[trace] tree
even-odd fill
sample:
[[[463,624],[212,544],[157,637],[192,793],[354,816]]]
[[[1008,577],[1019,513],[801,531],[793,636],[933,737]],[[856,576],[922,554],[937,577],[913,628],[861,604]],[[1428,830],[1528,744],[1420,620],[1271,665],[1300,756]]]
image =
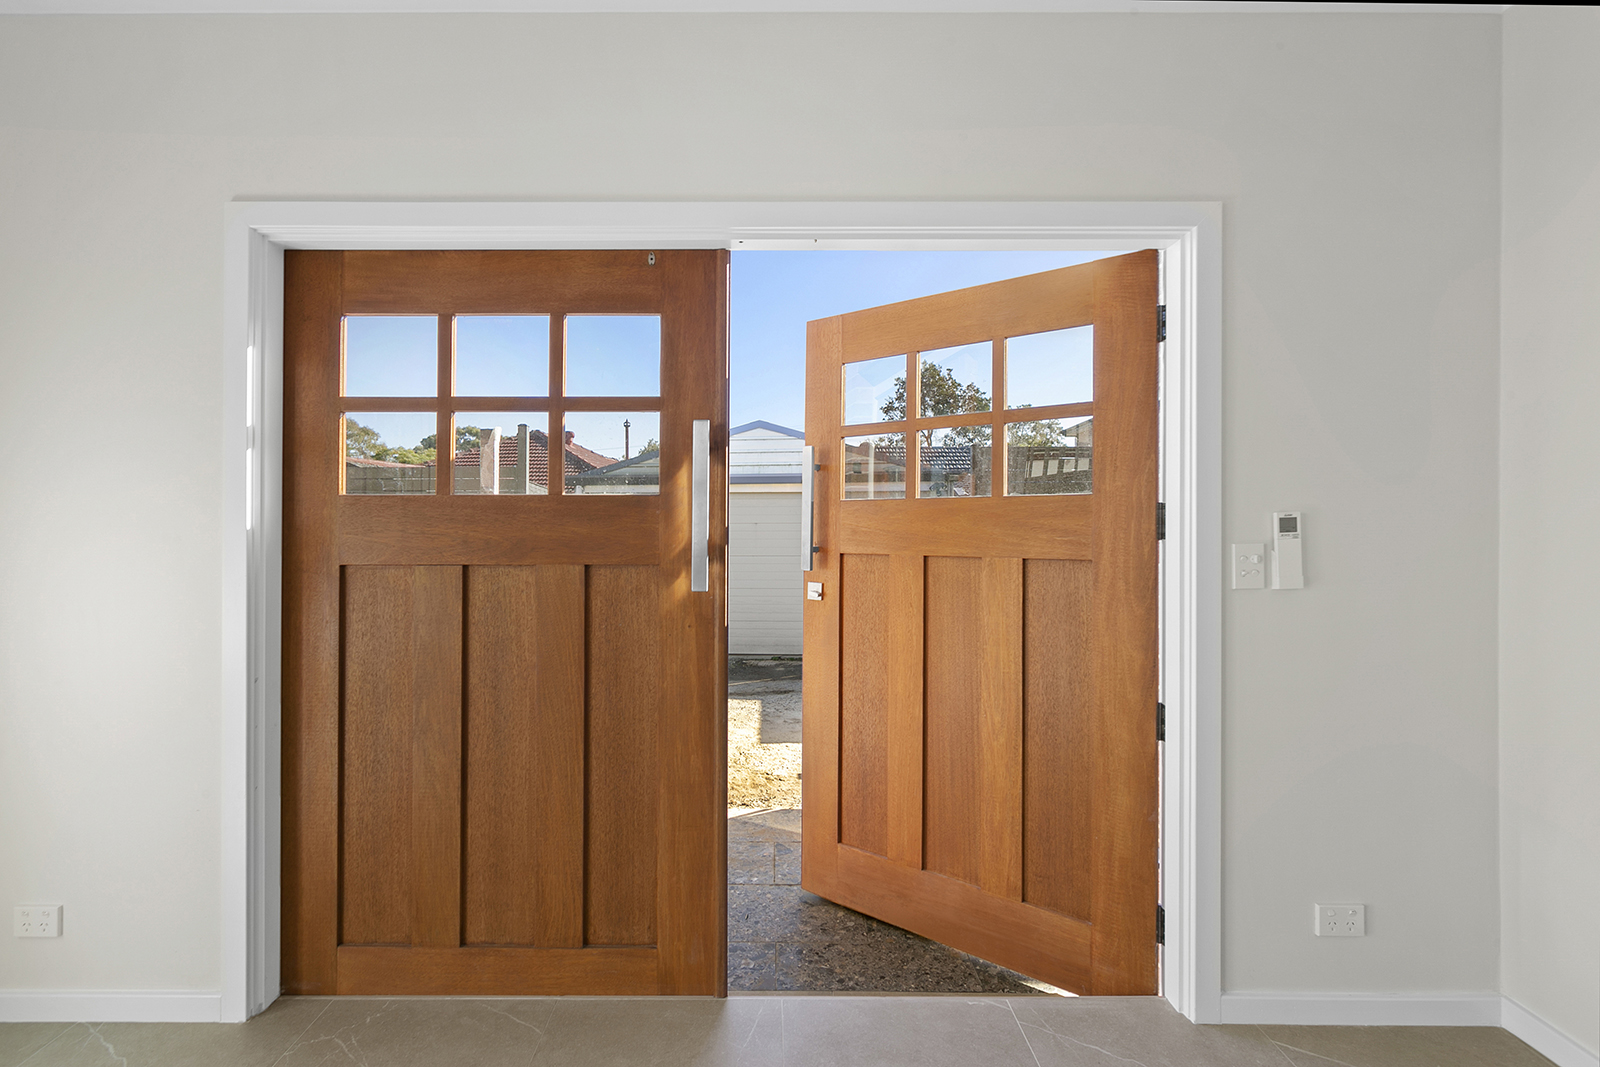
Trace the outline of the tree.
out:
[[[991,411],[991,398],[975,384],[960,382],[950,370],[935,363],[923,363],[920,373],[921,415],[937,416]],[[941,444],[988,444],[987,426],[964,426],[938,430]],[[899,421],[907,418],[906,378],[902,376],[895,380],[894,394],[882,406],[881,411],[887,421]],[[922,445],[933,444],[933,431],[922,431]]]
[[[1055,420],[1048,420],[1025,423],[1012,423],[1007,426],[1007,443],[1013,447],[1040,447],[1061,445],[1065,443],[1066,436],[1059,421]]]
[[[362,425],[353,418],[346,416],[347,456],[374,459],[385,459],[389,450],[383,442],[381,435],[375,429]]]
[[[651,437],[639,450],[637,455],[641,455],[652,452],[659,452],[660,448],[659,440]]]
[[[457,425],[455,429],[456,451],[478,448],[480,441],[480,428],[475,426]],[[431,451],[436,454],[437,444],[437,434],[430,434],[422,438],[418,449]]]

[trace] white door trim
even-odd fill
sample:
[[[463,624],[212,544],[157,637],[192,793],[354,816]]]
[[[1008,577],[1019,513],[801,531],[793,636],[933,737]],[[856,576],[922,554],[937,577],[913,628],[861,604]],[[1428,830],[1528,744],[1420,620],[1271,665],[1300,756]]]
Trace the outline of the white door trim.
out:
[[[1221,978],[1220,839],[1221,385],[1221,205],[1214,203],[959,202],[723,203],[523,203],[238,202],[225,208],[224,421],[222,664],[222,1019],[239,1022],[269,1006],[279,992],[280,765],[279,646],[281,619],[282,362],[283,249],[290,248],[702,248],[1163,250],[1168,337],[1163,356],[1162,498],[1167,504],[1167,538],[1162,555],[1162,694],[1168,712],[1163,754],[1162,896],[1167,910],[1162,992],[1179,1011],[1199,1023],[1219,1020]]]

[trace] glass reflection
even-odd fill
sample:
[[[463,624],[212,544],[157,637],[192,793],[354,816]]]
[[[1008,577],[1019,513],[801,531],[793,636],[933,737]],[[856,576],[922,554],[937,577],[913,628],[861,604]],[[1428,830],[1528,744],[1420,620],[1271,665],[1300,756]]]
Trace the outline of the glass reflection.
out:
[[[993,371],[992,342],[983,342],[921,352],[919,382],[920,387],[919,408],[921,416],[928,417],[990,411]]]
[[[660,394],[661,371],[660,347],[661,343],[660,317],[655,315],[567,315],[565,322],[565,396],[656,396]]]
[[[544,315],[508,316],[458,315],[455,320],[455,396],[546,396],[549,384],[549,317]]]
[[[657,495],[660,491],[660,416],[658,412],[566,412],[565,492],[577,495]]]
[[[453,492],[457,495],[545,495],[548,491],[548,414],[529,412],[456,412],[454,419],[455,447],[453,473]]]
[[[905,389],[906,359],[904,354],[845,364],[843,370],[844,423],[848,425],[903,420],[907,417]]]
[[[419,397],[436,395],[438,376],[438,321],[436,316],[352,316],[344,318],[344,395],[359,397]]]
[[[847,500],[870,499],[901,499],[905,498],[906,468],[906,439],[903,433],[846,437],[841,440],[841,464],[843,471],[843,498]]]
[[[1007,452],[1007,495],[1059,495],[1086,494],[1092,492],[1092,418],[1082,418],[1011,423],[1006,426]]]
[[[435,492],[436,452],[436,417],[433,413],[399,412],[355,412],[344,415],[344,492],[348,495],[425,495]]]
[[[991,495],[992,447],[992,428],[988,425],[936,429],[922,432],[919,450],[919,475],[918,496],[923,497],[985,497]]]
[[[1005,357],[1006,383],[1005,403],[1008,409],[1093,401],[1093,325],[1086,326],[1007,338]]]

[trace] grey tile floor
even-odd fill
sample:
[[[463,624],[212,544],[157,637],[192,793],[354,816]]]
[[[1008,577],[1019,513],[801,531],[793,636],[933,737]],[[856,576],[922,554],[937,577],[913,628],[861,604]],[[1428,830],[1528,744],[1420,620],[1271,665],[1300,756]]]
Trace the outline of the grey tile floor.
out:
[[[245,1024],[0,1024],[0,1067],[311,1067],[316,1064],[373,1067],[499,1067],[509,1065],[713,1067],[819,1067],[841,1065],[928,1067],[1396,1067],[1546,1067],[1550,1062],[1498,1028],[1464,1028],[1195,1026],[1157,998],[962,997],[756,994],[723,999],[478,999],[284,998]]]

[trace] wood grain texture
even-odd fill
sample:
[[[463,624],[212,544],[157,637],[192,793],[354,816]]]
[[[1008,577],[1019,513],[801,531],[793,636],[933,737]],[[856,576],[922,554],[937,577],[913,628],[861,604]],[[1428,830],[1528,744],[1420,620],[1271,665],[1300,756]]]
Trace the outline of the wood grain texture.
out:
[[[343,946],[338,951],[339,994],[414,996],[543,996],[568,994],[575,989],[604,989],[617,996],[651,995],[660,992],[657,981],[658,953],[655,948],[559,949],[480,947],[445,949]]]
[[[588,827],[585,848],[585,943],[592,945],[650,945],[655,943],[657,816],[657,738],[661,676],[661,575],[656,567],[589,567],[586,605],[583,620],[587,653],[586,800]]]
[[[657,564],[660,558],[662,512],[658,497],[629,495],[568,497],[556,496],[341,496],[336,501],[339,534],[335,548],[340,562],[348,564],[405,564],[510,565],[591,563],[618,564]]]
[[[1081,993],[1144,994],[1155,992],[1156,768],[1153,719],[1156,673],[1156,546],[1153,527],[1156,463],[1156,255],[1141,253],[814,322],[808,325],[807,435],[820,465],[816,516],[823,543],[809,579],[824,581],[825,600],[806,604],[806,819],[802,884],[813,892]],[[1004,337],[1094,324],[1095,403],[962,416],[962,423],[990,423],[998,444],[1008,420],[1095,415],[1095,494],[1064,496],[971,498],[843,501],[839,464],[841,363],[989,340],[997,407],[1004,403]],[[851,662],[856,630],[882,628],[891,665],[913,655],[922,662],[922,870],[893,842],[886,857],[868,819],[857,819],[885,790],[872,779],[880,766],[905,767],[918,753],[908,714],[903,728],[886,727],[881,758],[871,720],[854,709],[888,700],[893,709],[911,704],[882,694],[870,664]],[[917,599],[855,561],[925,559],[923,595]],[[911,793],[893,770],[884,803],[894,811]],[[885,836],[898,843],[905,822]],[[998,447],[995,472],[1007,469]]]
[[[434,566],[412,568],[411,715],[412,773],[411,777],[412,887],[411,943],[430,947],[454,947],[460,945],[462,694],[462,571],[460,567]]]
[[[332,545],[342,466],[337,460],[340,374],[342,253],[291,250],[284,252],[285,288],[284,335],[285,374],[284,423],[282,674],[282,935],[280,965],[285,992],[324,995],[335,990],[339,891],[339,673],[340,575]]]
[[[658,789],[656,933],[659,989],[666,994],[723,996],[726,992],[726,714],[727,455],[729,431],[728,251],[710,253],[659,252],[657,261],[674,268],[665,280],[666,300],[679,313],[662,319],[663,378],[662,462],[663,609],[660,634],[665,670],[661,680],[661,710],[658,733]],[[691,592],[691,497],[693,420],[710,422],[710,519],[704,547],[708,568],[707,591]]]
[[[1157,543],[1153,524],[1158,477],[1158,397],[1155,302],[1158,254],[1147,251],[1095,262],[1095,379],[1097,387],[1094,552],[1096,575],[1093,615],[1095,684],[1092,727],[1093,847],[1090,878],[1094,990],[1107,995],[1136,995],[1156,992],[1155,914],[1158,895],[1156,860],[1159,809],[1154,709],[1157,695]]]
[[[977,885],[982,881],[984,819],[981,811],[989,799],[984,793],[982,720],[984,711],[984,646],[988,636],[984,631],[984,561],[978,558],[933,556],[926,559],[926,711],[924,863],[925,869]],[[914,624],[902,618],[897,625]]]
[[[925,678],[924,627],[918,624],[924,617],[925,559],[919,554],[898,554],[890,557],[889,582],[886,593],[888,694],[886,731],[887,855],[899,864],[919,869],[923,866],[925,782],[924,764],[925,714]]]
[[[297,993],[720,993],[724,990],[725,880],[725,494],[727,431],[726,251],[607,252],[288,253],[286,302],[286,473],[285,666],[286,806],[284,975]],[[552,394],[533,403],[559,423],[564,410],[661,410],[662,496],[453,497],[447,482],[434,497],[341,497],[340,321],[345,313],[439,314],[438,380],[449,392],[454,313],[552,314]],[[561,397],[565,313],[642,313],[662,316],[661,397]],[[689,427],[695,417],[713,420],[711,593],[688,594]],[[348,409],[436,411],[443,441],[454,411],[527,408],[489,397],[398,402],[352,397]],[[520,630],[494,606],[526,598],[529,571],[537,616]],[[340,708],[340,665],[354,657],[354,703]],[[352,739],[341,810],[340,715]],[[340,564],[355,574],[355,603],[340,600]],[[368,944],[339,946],[341,900],[351,920],[346,931]],[[578,948],[587,940],[653,947]]]
[[[842,553],[874,552],[949,556],[1090,558],[1093,503],[1088,495],[1045,497],[975,498],[922,498],[911,500],[852,500],[837,509],[839,515],[833,548]]]
[[[978,732],[982,806],[980,811],[981,861],[979,884],[996,897],[1019,902],[1023,900],[1023,841],[1024,760],[1023,745],[1023,560],[997,557],[984,560],[980,628],[983,638],[979,649],[968,655],[981,674]]]
[[[1094,566],[1086,561],[1034,559],[1025,562],[1022,648],[1025,666],[1024,721],[1024,810],[1023,899],[1031,904],[1087,921],[1091,913],[1088,885],[1091,830],[1090,738],[1093,689],[1091,611],[1094,582]]]
[[[413,781],[414,568],[405,567],[345,568],[343,601],[342,874],[340,942],[346,944],[410,944],[412,939]]]
[[[890,645],[895,619],[893,608],[893,575],[890,557],[884,555],[848,555],[841,557],[838,596],[842,605],[840,635],[839,818],[839,841],[881,855],[888,855],[888,724],[891,698],[890,677],[893,666]]]
[[[583,946],[584,826],[584,570],[583,566],[470,567],[467,574],[465,774],[464,939],[467,944],[577,948]]]

